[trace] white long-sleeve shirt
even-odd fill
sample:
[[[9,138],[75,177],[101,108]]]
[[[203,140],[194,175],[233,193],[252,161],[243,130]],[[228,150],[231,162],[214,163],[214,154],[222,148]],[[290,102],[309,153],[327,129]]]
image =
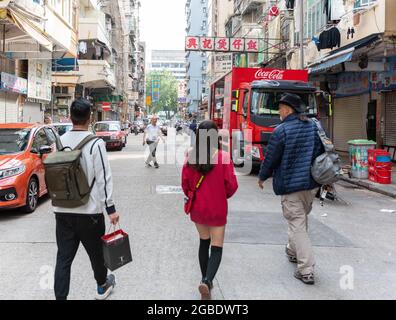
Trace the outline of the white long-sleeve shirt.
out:
[[[113,199],[113,183],[110,165],[107,156],[105,142],[101,139],[98,138],[85,145],[82,150],[81,165],[90,185],[95,180],[90,196],[89,202],[85,205],[77,208],[68,208],[54,207],[54,213],[60,213],[83,214],[102,214],[105,208],[108,214],[114,214],[116,211]],[[62,136],[61,140],[63,147],[69,147],[73,149],[86,137],[92,133],[85,131],[69,131]]]

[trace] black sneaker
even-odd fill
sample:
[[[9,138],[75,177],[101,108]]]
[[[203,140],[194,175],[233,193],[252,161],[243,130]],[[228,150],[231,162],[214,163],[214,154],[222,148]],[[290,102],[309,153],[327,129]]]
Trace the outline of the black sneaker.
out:
[[[152,165],[151,164],[146,162],[145,164],[147,169],[148,168],[152,167]]]
[[[294,273],[294,277],[297,279],[301,280],[304,284],[309,285],[314,285],[315,283],[314,274],[312,273],[306,275],[302,275],[298,270]]]
[[[288,259],[288,260],[293,263],[297,263],[297,258],[287,246],[286,247],[285,251]]]
[[[102,286],[98,286],[97,291],[97,293],[95,299],[98,300],[106,300],[113,290],[116,284],[115,280],[115,276],[112,274],[110,274],[107,278],[106,284]]]
[[[157,170],[159,167],[159,166],[157,162],[155,164],[154,162],[154,166]]]

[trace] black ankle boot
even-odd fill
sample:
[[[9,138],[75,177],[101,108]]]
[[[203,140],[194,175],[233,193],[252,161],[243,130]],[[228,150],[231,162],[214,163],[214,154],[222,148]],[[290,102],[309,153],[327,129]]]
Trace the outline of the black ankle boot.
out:
[[[209,288],[211,291],[213,288],[213,282],[208,280],[205,278],[203,280],[202,278],[202,283],[206,284]]]

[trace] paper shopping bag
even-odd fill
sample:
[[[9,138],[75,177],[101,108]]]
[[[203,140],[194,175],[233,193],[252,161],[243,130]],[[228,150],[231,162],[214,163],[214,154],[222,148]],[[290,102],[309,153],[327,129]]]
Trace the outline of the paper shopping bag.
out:
[[[132,256],[130,246],[129,237],[127,233],[120,229],[110,234],[106,235],[102,237],[103,246],[103,250],[105,265],[108,269],[112,271],[116,270],[129,263],[132,262]]]

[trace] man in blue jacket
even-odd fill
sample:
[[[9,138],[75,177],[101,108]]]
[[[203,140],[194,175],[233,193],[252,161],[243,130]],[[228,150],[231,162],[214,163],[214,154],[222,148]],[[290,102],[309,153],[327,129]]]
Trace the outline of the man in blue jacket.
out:
[[[261,166],[259,177],[259,187],[263,190],[265,181],[272,176],[273,180],[273,187],[276,194],[282,196],[281,202],[284,216],[288,222],[288,233],[289,241],[286,247],[286,254],[291,262],[297,263],[297,269],[294,276],[306,284],[314,284],[314,268],[315,262],[312,248],[308,233],[308,216],[311,211],[314,198],[319,186],[313,179],[311,175],[311,166],[315,158],[324,152],[323,147],[318,135],[316,125],[305,115],[306,107],[300,96],[290,93],[284,93],[279,102],[279,111],[282,122],[276,129],[272,135],[268,145],[264,160]]]

